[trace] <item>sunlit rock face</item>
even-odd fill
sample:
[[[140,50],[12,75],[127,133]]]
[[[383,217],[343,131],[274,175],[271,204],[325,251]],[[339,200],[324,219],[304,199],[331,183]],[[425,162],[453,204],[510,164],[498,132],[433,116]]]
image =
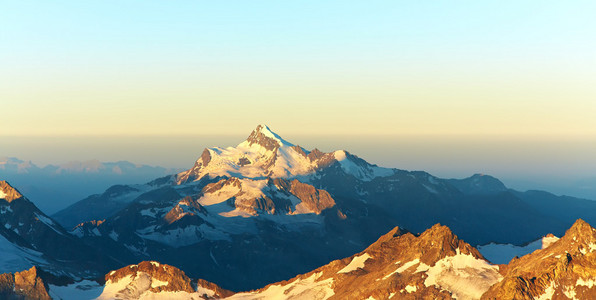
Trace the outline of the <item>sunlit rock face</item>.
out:
[[[132,265],[112,272],[106,275],[106,285],[101,299],[116,297],[124,299],[148,298],[150,294],[164,296],[174,293],[181,299],[190,299],[194,296],[209,297],[221,297],[227,299],[375,299],[403,298],[416,299],[426,298],[443,299],[477,299],[492,285],[502,279],[497,266],[493,266],[483,259],[476,249],[459,239],[445,226],[436,225],[419,236],[414,235],[396,227],[360,253],[344,259],[334,261],[312,271],[295,277],[289,280],[270,284],[260,289],[247,292],[233,293],[223,290],[214,284],[199,280],[196,287],[188,283],[192,282],[179,269],[153,262],[144,262],[138,265]]]
[[[21,299],[25,300],[30,299],[48,300],[51,299],[48,293],[47,286],[39,276],[38,270],[36,267],[32,267],[31,269],[19,272],[0,274],[0,298],[5,299]]]
[[[512,260],[503,270],[504,279],[493,287],[484,295],[482,299],[596,299],[596,230],[587,223],[580,219],[567,231],[563,237],[544,248],[537,250],[530,254]]]

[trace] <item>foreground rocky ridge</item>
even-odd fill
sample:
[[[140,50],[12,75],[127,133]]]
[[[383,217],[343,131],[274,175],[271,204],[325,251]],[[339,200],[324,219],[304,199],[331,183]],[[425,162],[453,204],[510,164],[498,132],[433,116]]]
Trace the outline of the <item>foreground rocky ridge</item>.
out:
[[[105,277],[105,285],[99,299],[593,299],[596,295],[596,230],[582,220],[577,220],[562,238],[530,254],[514,259],[507,265],[491,265],[474,247],[459,239],[448,227],[437,224],[418,236],[396,227],[361,252],[346,258],[334,261],[310,272],[248,292],[234,293],[202,279],[192,280],[181,270],[173,266],[151,261],[146,261],[110,272]],[[9,299],[48,299],[52,292],[38,275],[39,271],[34,268],[24,272],[0,275],[0,294]]]
[[[40,276],[38,268],[32,267],[31,269],[19,272],[0,274],[0,299],[22,299],[24,300],[29,299],[49,300],[51,298],[48,293],[48,286],[44,282]]]
[[[195,290],[189,290],[188,285],[176,291],[197,295],[203,292],[202,298],[249,299],[353,299],[552,299],[593,299],[596,295],[596,230],[582,220],[577,220],[562,238],[544,248],[522,257],[514,259],[507,265],[492,265],[473,247],[461,240],[446,226],[436,225],[417,236],[396,227],[360,253],[344,259],[338,260],[289,280],[271,284],[261,289],[243,293],[217,292],[215,285],[210,285],[207,293],[204,285],[198,284]],[[107,276],[106,290],[111,290],[118,282],[117,270]],[[122,269],[127,273],[134,272],[135,266]],[[171,281],[175,285],[180,279],[174,276]],[[159,281],[166,278],[155,276]],[[149,264],[160,264],[143,262],[145,266]],[[190,280],[182,279],[185,284]]]
[[[483,295],[483,299],[589,299],[596,299],[596,230],[587,223],[580,219],[569,229],[563,237],[545,248],[537,250],[530,254],[512,260],[503,270],[504,280],[493,286]]]

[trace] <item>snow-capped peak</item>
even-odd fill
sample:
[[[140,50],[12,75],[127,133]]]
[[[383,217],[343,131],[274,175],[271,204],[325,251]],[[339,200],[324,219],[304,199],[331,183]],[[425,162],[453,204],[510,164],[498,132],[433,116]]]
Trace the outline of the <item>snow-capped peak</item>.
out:
[[[312,175],[323,168],[338,162],[344,171],[362,180],[370,180],[378,176],[390,176],[394,172],[390,169],[380,168],[342,150],[328,153],[324,153],[317,150],[308,151],[285,140],[266,125],[262,124],[256,127],[245,141],[234,147],[221,148],[219,147],[207,148],[195,163],[194,167],[184,172],[178,173],[177,182],[181,183],[198,180],[207,175],[212,178],[219,176],[261,179],[266,177],[277,178],[295,178],[299,176]]]
[[[252,146],[254,143],[261,146],[268,150],[273,150],[280,147],[287,146],[291,147],[295,145],[286,141],[280,136],[271,130],[268,126],[264,124],[260,124],[252,132],[247,139],[247,140],[237,146]]]

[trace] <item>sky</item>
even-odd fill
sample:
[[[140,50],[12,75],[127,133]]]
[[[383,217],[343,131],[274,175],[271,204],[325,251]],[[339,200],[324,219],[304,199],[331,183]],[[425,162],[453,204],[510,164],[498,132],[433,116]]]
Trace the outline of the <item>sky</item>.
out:
[[[146,1],[0,1],[0,141],[0,154],[47,163],[83,158],[109,160],[125,159],[176,167],[199,154],[203,146],[235,145],[259,123],[266,123],[283,136],[298,137],[299,143],[312,147],[347,148],[371,161],[393,166],[434,171],[446,177],[487,171],[528,180],[540,178],[595,177],[596,117],[596,1]]]

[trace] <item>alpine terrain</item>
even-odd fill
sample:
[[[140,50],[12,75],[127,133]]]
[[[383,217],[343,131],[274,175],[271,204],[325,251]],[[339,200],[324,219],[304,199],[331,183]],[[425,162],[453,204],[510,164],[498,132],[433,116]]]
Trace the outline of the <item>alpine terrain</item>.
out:
[[[479,174],[463,179],[441,179],[425,172],[380,167],[344,150],[326,152],[315,149],[310,150],[285,140],[265,125],[259,125],[236,147],[204,149],[191,167],[179,173],[156,178],[144,184],[121,184],[112,186],[100,194],[91,195],[49,217],[6,181],[0,181],[0,247],[2,251],[0,292],[17,298],[112,299],[197,298],[264,299],[386,299],[391,298],[522,299],[546,296],[576,298],[592,295],[594,259],[594,230],[587,224],[596,222],[596,202],[537,191],[520,192],[509,189],[495,177]]]

